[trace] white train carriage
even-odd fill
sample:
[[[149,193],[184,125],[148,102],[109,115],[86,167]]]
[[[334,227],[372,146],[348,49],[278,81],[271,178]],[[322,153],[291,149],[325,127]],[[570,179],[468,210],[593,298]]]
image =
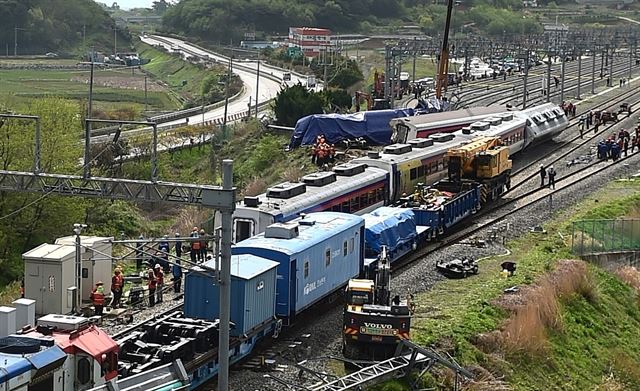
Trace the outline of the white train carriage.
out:
[[[433,134],[454,132],[477,121],[508,111],[505,106],[490,106],[486,107],[475,107],[445,112],[428,114],[410,117],[395,118],[390,121],[390,126],[393,130],[391,140],[395,143],[405,143],[409,140],[417,138],[425,138]]]
[[[242,203],[238,204],[233,215],[233,227],[234,243],[263,232],[270,224],[292,220],[302,213],[329,211],[357,214],[364,214],[388,203],[389,198],[387,172],[381,169],[372,167],[368,169],[364,164],[352,163],[337,164],[332,171],[315,173],[304,176],[300,182],[294,183],[287,182],[276,185],[268,189],[266,193],[253,197],[245,197]]]
[[[505,145],[509,146],[510,150],[510,156],[523,150],[527,145],[533,141],[529,136],[527,130],[527,124],[528,120],[524,118],[514,116],[514,113],[502,113],[488,118],[483,121],[476,122],[462,129],[462,133],[467,134],[499,137]]]
[[[552,103],[545,103],[545,104],[534,106],[518,112],[514,112],[515,116],[529,120],[527,128],[527,138],[534,142],[543,141],[554,137],[558,135],[568,127],[569,121],[562,108]]]

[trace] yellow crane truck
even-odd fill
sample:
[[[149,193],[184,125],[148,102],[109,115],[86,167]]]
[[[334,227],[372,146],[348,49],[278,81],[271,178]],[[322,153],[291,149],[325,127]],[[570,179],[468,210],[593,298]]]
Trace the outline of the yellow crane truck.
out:
[[[447,152],[448,166],[448,177],[451,182],[458,183],[467,180],[471,180],[482,184],[481,199],[483,203],[498,199],[505,189],[510,189],[510,181],[512,162],[509,158],[509,150],[508,146],[503,145],[499,137],[480,136],[473,139],[468,143],[451,149]]]

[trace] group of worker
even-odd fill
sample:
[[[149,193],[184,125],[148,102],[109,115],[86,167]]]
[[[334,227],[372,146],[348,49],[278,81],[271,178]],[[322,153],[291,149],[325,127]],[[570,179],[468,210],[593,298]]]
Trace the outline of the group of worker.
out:
[[[112,301],[111,299],[110,307],[114,309],[119,307],[124,286],[124,277],[120,268],[115,268],[111,283]],[[90,297],[95,309],[95,314],[102,317],[105,303],[104,283],[102,281],[98,281],[90,296]]]
[[[570,116],[575,117],[577,108],[576,105],[571,102],[562,102],[561,107],[563,110],[566,116]]]
[[[597,157],[602,160],[611,159],[616,162],[623,154],[627,157],[628,153],[633,153],[636,146],[640,152],[640,126],[635,129],[633,136],[625,129],[621,129],[616,136],[615,133],[605,140],[604,139],[599,142],[597,146]]]
[[[545,178],[548,177],[548,182],[547,186],[550,188],[555,189],[555,182],[556,172],[552,164],[546,170],[543,164],[541,164],[539,169],[539,173],[541,180],[541,187],[545,187]]]
[[[336,152],[335,145],[327,143],[324,135],[318,135],[312,149],[312,163],[315,163],[318,167],[322,167],[326,164],[333,164],[335,160],[335,156]]]
[[[180,293],[183,273],[181,265],[181,257],[188,252],[192,264],[201,263],[212,258],[208,253],[210,237],[206,234],[205,230],[194,226],[188,240],[188,245],[183,245],[180,234],[175,232],[175,257],[173,262],[169,262],[171,247],[168,235],[164,236],[162,240],[158,243],[157,250],[148,260],[143,259],[148,255],[143,236],[139,238],[140,242],[136,244],[136,264],[139,270],[144,264],[148,264],[148,269],[143,275],[147,282],[149,304],[150,308],[163,301],[163,294],[165,289],[165,274],[171,272],[174,293]],[[119,308],[124,288],[124,277],[120,268],[115,268],[111,283],[111,297],[110,308]],[[103,315],[105,303],[104,282],[98,281],[91,294],[91,299],[94,306],[96,315]]]

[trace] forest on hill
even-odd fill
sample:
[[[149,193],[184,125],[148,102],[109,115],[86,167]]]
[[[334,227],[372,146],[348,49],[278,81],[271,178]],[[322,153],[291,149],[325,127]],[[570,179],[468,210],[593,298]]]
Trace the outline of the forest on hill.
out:
[[[232,41],[239,42],[247,32],[255,32],[258,39],[271,35],[287,35],[289,26],[304,26],[329,28],[335,33],[369,33],[381,29],[389,30],[404,25],[419,25],[426,34],[437,35],[444,29],[447,3],[415,0],[207,0],[183,0],[169,7],[163,18],[163,30],[220,44],[228,44]],[[538,32],[542,29],[536,17],[523,18],[523,4],[521,0],[467,0],[458,4],[452,21],[452,31],[459,31],[464,25],[472,25],[473,29],[488,34],[518,34]],[[548,0],[540,0],[540,4],[546,4]]]
[[[106,11],[98,4],[91,0],[0,0],[0,52],[4,54],[6,50],[13,55],[15,42],[17,37],[17,54],[44,54],[48,52],[75,52],[84,45],[88,48],[94,45],[98,50],[113,47],[113,34],[115,23]],[[126,38],[120,33],[119,40]]]

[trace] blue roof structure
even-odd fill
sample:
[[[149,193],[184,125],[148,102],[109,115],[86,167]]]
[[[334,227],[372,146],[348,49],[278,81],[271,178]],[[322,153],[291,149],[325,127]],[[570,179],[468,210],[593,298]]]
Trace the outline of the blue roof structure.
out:
[[[307,215],[303,218],[297,219],[285,224],[299,224],[299,236],[290,239],[266,238],[264,233],[260,234],[237,243],[235,247],[245,247],[262,248],[275,251],[289,255],[296,254],[307,249],[332,237],[338,232],[341,232],[350,227],[354,227],[360,224],[364,220],[360,216],[334,212],[319,212]]]
[[[32,365],[27,359],[20,356],[13,355],[9,354],[0,353],[0,384],[8,381],[18,376],[31,370],[32,369]]]
[[[261,257],[250,254],[243,254],[241,255],[232,255],[231,260],[231,276],[246,280],[249,280],[273,268],[277,267],[278,263]],[[204,266],[214,269],[216,269],[215,260],[211,260],[204,263]]]

